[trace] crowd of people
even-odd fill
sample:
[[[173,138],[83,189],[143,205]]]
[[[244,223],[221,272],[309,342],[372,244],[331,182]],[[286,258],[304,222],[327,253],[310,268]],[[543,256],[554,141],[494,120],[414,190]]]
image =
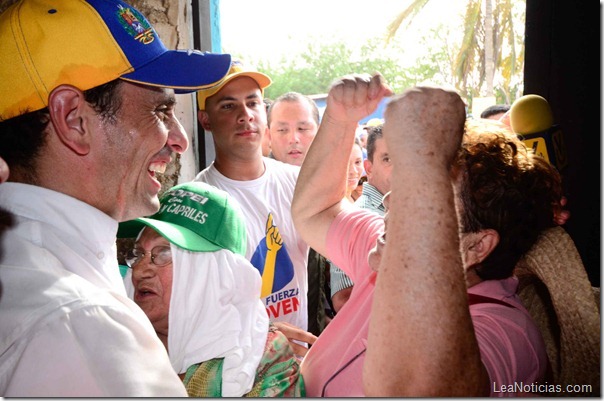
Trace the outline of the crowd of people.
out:
[[[167,50],[143,14],[120,0],[48,3],[37,0],[23,0],[0,15],[0,213],[0,395],[8,397],[178,397],[494,396],[515,383],[543,382],[549,364],[541,333],[517,295],[518,279],[512,274],[517,261],[529,250],[543,230],[565,221],[560,174],[550,163],[532,153],[503,122],[468,118],[464,102],[455,91],[416,86],[396,95],[379,73],[345,75],[331,84],[322,118],[311,98],[293,91],[269,102],[263,96],[272,78],[222,54]],[[187,150],[188,138],[174,111],[176,94],[196,92],[198,122],[212,137],[217,156],[191,181],[167,189],[162,195],[158,177],[175,155]],[[358,139],[359,121],[371,114],[386,96],[392,96],[382,121],[367,127]],[[123,276],[115,254],[117,237],[134,239]],[[93,50],[86,40],[63,41],[66,32],[82,32],[82,38],[95,37]],[[359,198],[352,196],[365,175]],[[50,57],[59,41],[64,48]]]

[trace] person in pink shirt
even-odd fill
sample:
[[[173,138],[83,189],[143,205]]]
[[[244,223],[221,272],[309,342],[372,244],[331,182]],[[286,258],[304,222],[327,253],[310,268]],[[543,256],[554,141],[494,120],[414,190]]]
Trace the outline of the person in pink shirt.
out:
[[[356,285],[351,297],[308,352],[301,366],[308,396],[346,397],[353,396],[516,396],[517,385],[538,383],[546,373],[547,356],[540,332],[516,294],[518,280],[511,274],[519,258],[531,247],[542,230],[555,225],[553,217],[560,209],[561,187],[559,174],[544,160],[533,155],[506,127],[494,121],[466,122],[464,103],[456,93],[438,88],[414,88],[388,102],[384,134],[393,159],[392,188],[385,201],[388,211],[384,219],[363,209],[349,208],[341,199],[345,189],[343,183],[347,159],[354,140],[354,125],[375,107],[380,98],[391,93],[381,76],[352,75],[335,82],[329,93],[324,121],[303,163],[292,204],[295,225],[309,245],[344,269]]]

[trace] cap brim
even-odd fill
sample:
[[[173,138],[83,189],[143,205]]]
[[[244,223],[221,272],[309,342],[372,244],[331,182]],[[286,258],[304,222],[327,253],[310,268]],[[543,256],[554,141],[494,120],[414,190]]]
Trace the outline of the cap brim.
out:
[[[242,71],[233,74],[228,77],[221,86],[234,79],[238,77],[245,76],[249,77],[253,79],[257,82],[259,86],[262,90],[271,85],[272,81],[268,76],[264,74],[259,72],[249,71]]]
[[[224,248],[209,241],[190,230],[179,225],[174,224],[158,220],[147,218],[139,218],[137,219],[120,223],[117,235],[118,238],[135,238],[145,226],[151,227],[172,243],[186,250],[197,252],[215,252]]]
[[[240,77],[249,77],[253,79],[259,86],[263,94],[265,88],[271,85],[272,81],[269,76],[259,72],[251,71],[241,71],[229,75],[222,81],[219,84],[202,91],[199,91],[197,95],[198,103],[198,108],[201,110],[205,110],[205,105],[207,98],[212,96],[218,92],[227,84],[234,79]]]
[[[153,86],[173,88],[176,93],[188,93],[216,85],[229,71],[232,57],[228,54],[216,54],[191,50],[169,50],[142,67],[138,67],[134,72],[124,74],[120,78],[130,81]]]

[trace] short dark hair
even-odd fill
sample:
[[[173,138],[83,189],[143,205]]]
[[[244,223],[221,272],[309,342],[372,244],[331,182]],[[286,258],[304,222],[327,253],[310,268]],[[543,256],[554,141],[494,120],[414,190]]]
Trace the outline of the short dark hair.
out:
[[[24,176],[28,182],[35,183],[36,160],[41,152],[46,140],[46,129],[51,117],[47,107],[40,110],[26,113],[0,122],[0,155],[7,163],[11,170],[19,171]],[[117,79],[83,92],[85,99],[105,121],[115,123],[117,113],[121,106],[121,96],[118,96],[118,89],[123,80]]]
[[[377,138],[378,139],[383,137],[382,129],[384,124],[378,124],[380,125],[373,126],[366,128],[368,134],[366,146],[367,154],[367,159],[373,163],[373,159],[375,151]]]
[[[272,111],[275,105],[281,102],[295,102],[306,103],[310,106],[312,113],[313,118],[318,126],[320,122],[320,114],[318,108],[316,104],[309,96],[296,92],[288,92],[281,95],[274,100],[270,105],[267,111],[267,123],[270,127]]]
[[[265,97],[264,99],[263,97],[263,102],[265,106],[267,114],[268,117],[268,114],[270,107],[273,102],[274,101],[270,99]]]
[[[518,261],[533,245],[542,231],[554,225],[554,213],[560,206],[559,202],[562,196],[561,179],[557,170],[543,158],[533,153],[517,136],[498,124],[487,124],[487,120],[468,120],[462,144],[454,164],[457,175],[460,179],[460,190],[458,196],[461,202],[460,218],[459,223],[461,233],[471,233],[486,229],[494,229],[500,235],[499,243],[487,258],[474,267],[481,280],[500,279],[510,277]]]
[[[498,114],[507,112],[510,108],[510,106],[506,104],[497,104],[488,107],[481,112],[480,117],[481,118],[489,118],[490,116]]]

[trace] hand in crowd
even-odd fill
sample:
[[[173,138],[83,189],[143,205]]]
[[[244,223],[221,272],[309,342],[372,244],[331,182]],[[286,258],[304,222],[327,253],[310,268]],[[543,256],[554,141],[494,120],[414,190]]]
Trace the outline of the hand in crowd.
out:
[[[566,206],[567,202],[567,198],[563,196],[560,201],[560,202],[558,206],[554,208],[554,222],[558,225],[564,225],[566,222],[570,217],[570,211],[563,208]]]
[[[340,124],[345,123],[352,123],[356,126],[360,120],[373,112],[377,107],[382,98],[393,93],[381,74],[377,73],[372,76],[368,74],[359,74],[347,75],[333,82],[331,86],[324,117],[324,120]]]
[[[274,322],[273,324],[287,337],[293,349],[296,356],[300,357],[304,357],[309,349],[297,343],[292,340],[298,340],[296,341],[307,343],[311,345],[317,340],[317,336],[316,336],[309,332],[303,330],[289,323],[285,322]]]
[[[417,160],[425,160],[426,156],[441,159],[438,166],[447,165],[451,162],[460,144],[466,116],[464,103],[457,93],[440,88],[422,87],[416,87],[398,96],[389,102],[385,115],[384,136],[387,142],[390,154],[401,156],[393,159],[394,164],[415,164]],[[396,129],[396,127],[405,127],[405,129]],[[423,162],[415,166],[424,166]]]

